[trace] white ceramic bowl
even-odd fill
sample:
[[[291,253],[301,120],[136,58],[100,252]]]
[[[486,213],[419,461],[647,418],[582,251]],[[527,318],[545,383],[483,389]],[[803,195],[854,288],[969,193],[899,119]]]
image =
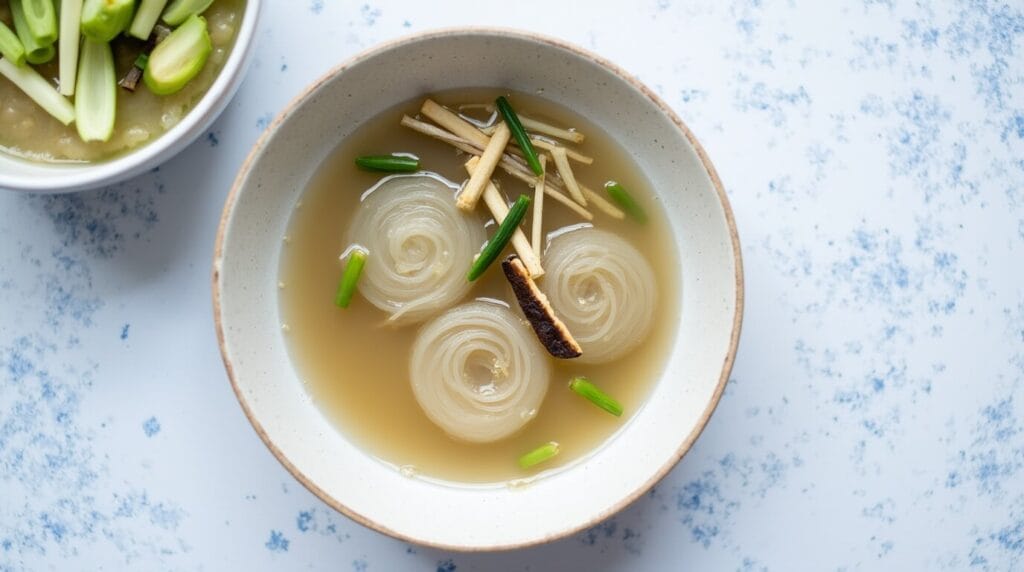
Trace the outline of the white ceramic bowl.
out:
[[[648,89],[609,62],[558,41],[513,31],[486,29],[460,29],[415,35],[377,48],[344,63],[313,84],[275,119],[244,163],[225,206],[215,254],[213,284],[215,314],[221,350],[233,387],[249,420],[275,456],[301,482],[331,506],[370,528],[416,543],[458,550],[501,550],[553,540],[595,524],[626,506],[662,478],[691,446],[717,404],[733,362],[740,329],[743,291],[739,244],[730,208],[714,169],[695,138],[672,111]],[[311,176],[334,147],[368,118],[404,100],[438,90],[470,86],[500,86],[528,93],[543,89],[543,96],[569,107],[595,121],[633,152],[668,212],[681,263],[681,318],[670,361],[643,409],[606,445],[574,465],[521,489],[449,486],[403,476],[356,447],[325,418],[302,387],[286,351],[278,308],[277,276],[282,240],[292,210]]]
[[[165,162],[181,151],[207,130],[224,109],[241,84],[254,51],[254,40],[263,0],[247,0],[234,45],[222,69],[207,92],[179,123],[153,141],[112,160],[93,163],[74,163],[60,164],[37,162],[15,157],[0,151],[0,189],[37,193],[58,193],[78,191],[116,183],[140,174]]]

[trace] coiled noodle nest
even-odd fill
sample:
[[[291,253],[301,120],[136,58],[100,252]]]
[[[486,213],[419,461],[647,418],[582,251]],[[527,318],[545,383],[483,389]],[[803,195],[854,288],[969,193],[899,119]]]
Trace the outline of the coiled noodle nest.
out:
[[[562,319],[582,349],[582,355],[576,360],[582,363],[602,363],[616,360],[643,342],[650,330],[657,305],[657,289],[652,269],[642,254],[622,238],[609,232],[592,228],[582,228],[555,237],[545,253],[547,275],[541,285],[557,315]]]
[[[515,433],[536,415],[549,385],[550,370],[547,357],[530,329],[507,307],[495,303],[476,301],[453,308],[424,325],[414,341],[410,363],[411,384],[417,401],[430,419],[452,437],[469,442],[492,442]]]
[[[374,305],[390,314],[389,321],[396,324],[407,324],[425,320],[461,300],[472,286],[464,277],[467,266],[485,239],[484,227],[476,217],[462,213],[456,208],[453,189],[440,178],[426,174],[389,176],[367,193],[354,217],[349,233],[350,242],[366,248],[369,254],[359,285],[360,294]]]

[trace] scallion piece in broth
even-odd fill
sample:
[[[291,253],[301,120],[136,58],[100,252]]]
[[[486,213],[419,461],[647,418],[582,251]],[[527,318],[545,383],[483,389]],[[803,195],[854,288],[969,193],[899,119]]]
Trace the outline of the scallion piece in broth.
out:
[[[510,130],[513,137],[522,151],[525,158],[528,164],[535,175],[539,176],[543,173],[543,169],[533,145],[529,137],[512,107],[504,96],[499,96],[496,100],[496,106]]]
[[[14,63],[4,58],[0,60],[0,76],[4,76],[51,115],[66,125],[75,120],[75,110],[70,101],[58,93],[56,89],[44,78],[30,66],[17,67]]]
[[[621,416],[623,412],[623,407],[619,402],[602,391],[593,384],[588,378],[580,376],[572,379],[569,384],[570,389],[576,393],[587,399],[600,408],[609,413],[617,417]]]
[[[360,277],[368,255],[366,251],[361,248],[355,247],[350,253],[337,290],[335,298],[335,305],[341,308],[347,308],[357,288],[357,284]]]
[[[355,164],[362,169],[371,171],[386,172],[414,172],[419,169],[420,163],[418,158],[405,156],[393,155],[383,155],[381,156],[362,156],[355,159]]]
[[[168,0],[141,0],[128,30],[128,34],[143,41],[148,39]]]
[[[492,238],[485,245],[482,251],[473,264],[467,275],[468,281],[472,282],[479,278],[501,253],[519,226],[526,213],[530,203],[530,198],[526,195],[520,195],[509,211]]]
[[[116,115],[117,82],[112,51],[109,43],[96,41],[86,38],[82,45],[75,99],[76,121],[78,133],[83,141],[108,141],[113,133]]]
[[[81,33],[81,16],[83,5],[83,0],[61,0],[60,14],[59,51],[59,90],[62,95],[69,96],[74,95],[76,85]]]
[[[520,468],[527,469],[546,461],[556,456],[559,452],[560,448],[557,442],[551,441],[521,456],[518,461]]]
[[[48,62],[56,55],[56,50],[51,43],[41,43],[32,33],[23,7],[22,0],[11,0],[10,7],[15,30],[24,48],[26,62],[33,64],[40,64]]]
[[[638,222],[642,224],[647,222],[647,216],[645,211],[622,185],[613,181],[606,183],[605,188],[611,197],[627,214]]]
[[[28,63],[38,65],[47,63],[53,60],[56,55],[56,49],[52,44],[27,53],[26,54],[26,60]]]
[[[164,12],[163,17],[164,22],[172,26],[176,26],[182,23],[191,16],[201,14],[212,4],[213,0],[173,0]]]
[[[119,34],[127,29],[131,22],[134,10],[134,0],[85,0],[82,11],[82,19],[81,26],[82,34],[88,38],[98,42],[110,42]]]
[[[206,20],[202,17],[193,15],[155,47],[149,57],[143,78],[147,87],[156,95],[170,95],[180,90],[202,70],[212,50],[212,43],[208,32]]]
[[[51,45],[57,40],[58,32],[56,13],[52,0],[11,0],[12,9],[16,3],[24,18],[29,32],[37,43],[42,46]]]
[[[6,60],[19,67],[23,66],[26,61],[24,46],[15,33],[0,20],[0,55]]]

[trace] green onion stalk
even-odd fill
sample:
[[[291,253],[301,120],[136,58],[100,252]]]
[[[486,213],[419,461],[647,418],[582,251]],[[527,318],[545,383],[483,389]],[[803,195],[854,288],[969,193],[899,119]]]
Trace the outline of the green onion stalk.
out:
[[[382,155],[380,156],[362,156],[355,159],[356,165],[362,169],[372,171],[398,173],[413,172],[417,171],[420,166],[419,158],[397,155]]]
[[[178,92],[203,69],[212,50],[212,46],[205,19],[199,16],[192,15],[182,24],[157,45],[150,54],[144,71],[143,80],[149,90],[157,95],[168,95]]]
[[[60,12],[59,57],[59,89],[61,94],[67,96],[74,95],[76,85],[81,33],[81,19],[83,4],[83,0],[62,0]]]
[[[529,137],[516,113],[504,96],[499,96],[496,100],[496,106],[509,128],[511,133],[521,150],[528,164],[535,175],[540,176],[544,171],[536,151]]]
[[[82,11],[81,31],[84,36],[97,42],[109,42],[122,32],[126,30],[131,23],[135,4],[134,0],[85,0]]]
[[[191,16],[201,14],[212,4],[213,0],[174,0],[163,13],[163,20],[169,25],[176,26],[182,23]]]
[[[530,203],[530,198],[526,195],[520,195],[499,226],[492,239],[487,242],[482,251],[472,265],[466,279],[471,282],[479,278],[501,253],[516,231],[525,215]]]
[[[56,11],[52,0],[11,0],[12,11],[17,3],[18,10],[22,13],[28,32],[34,39],[37,44],[44,46],[54,44],[58,37],[58,31]]]
[[[35,18],[25,11],[23,0],[10,0],[10,6],[15,30],[24,48],[26,61],[31,64],[42,64],[50,61],[57,53],[52,41],[44,42],[33,32],[33,28],[43,27],[44,23],[40,22],[31,25],[28,19]]]
[[[117,81],[112,52],[109,43],[101,42],[86,38],[82,45],[76,89],[75,104],[78,133],[83,141],[108,141],[113,134],[116,116]]]
[[[613,181],[606,183],[605,188],[611,197],[626,213],[630,217],[642,224],[646,223],[648,219],[646,212],[627,190],[620,184]]]
[[[557,442],[551,441],[521,456],[518,461],[519,465],[522,469],[528,469],[549,460],[554,457],[559,453],[560,448]]]
[[[147,40],[167,3],[167,0],[141,0],[128,30],[129,35],[141,40]]]
[[[51,115],[66,126],[75,120],[75,110],[70,101],[64,97],[44,78],[30,66],[19,67],[3,57],[0,61],[0,76],[5,77]]]
[[[24,46],[16,34],[0,20],[0,55],[6,60],[18,67],[24,66],[26,62],[26,56]]]
[[[350,304],[352,297],[356,291],[358,282],[366,262],[368,255],[367,251],[358,247],[354,247],[351,251],[336,292],[335,301],[335,305],[341,308],[347,308]]]
[[[605,393],[594,385],[588,378],[580,376],[572,379],[569,384],[570,389],[588,400],[598,407],[611,414],[617,417],[621,416],[623,412],[623,406],[616,400]]]

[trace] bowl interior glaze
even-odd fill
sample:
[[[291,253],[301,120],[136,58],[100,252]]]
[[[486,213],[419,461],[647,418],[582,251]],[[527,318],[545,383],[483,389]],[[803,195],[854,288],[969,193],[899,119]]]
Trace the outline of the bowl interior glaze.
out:
[[[225,207],[214,263],[214,307],[222,353],[234,389],[253,426],[277,458],[306,486],[333,507],[369,527],[412,542],[459,550],[500,550],[554,540],[599,522],[644,493],[674,466],[704,427],[722,392],[735,355],[742,311],[742,274],[738,240],[729,205],[712,166],[693,136],[656,96],[612,64],[559,41],[507,30],[461,29],[422,34],[387,44],[343,64],[312,85],[277,117],[244,164]],[[293,206],[320,164],[335,146],[369,117],[412,97],[454,87],[500,86],[541,95],[589,117],[634,154],[667,211],[680,260],[681,316],[669,363],[642,410],[609,443],[570,467],[521,487],[463,487],[406,477],[363,452],[338,432],[311,401],[296,374],[285,347],[277,301],[277,276],[282,240]]]

